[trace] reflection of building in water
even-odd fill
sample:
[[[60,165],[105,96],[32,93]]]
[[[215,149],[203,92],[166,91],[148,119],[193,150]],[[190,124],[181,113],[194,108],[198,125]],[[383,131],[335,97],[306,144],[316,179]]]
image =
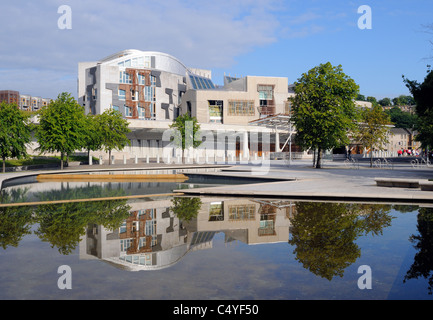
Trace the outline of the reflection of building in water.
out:
[[[254,244],[280,242],[284,242],[288,241],[289,235],[289,226],[290,222],[289,218],[294,210],[294,203],[287,200],[288,204],[282,205],[275,202],[241,199],[233,199],[216,202],[203,203],[197,218],[197,229],[202,230],[224,232],[226,237],[226,241],[238,240],[248,244]]]
[[[125,220],[119,229],[111,231],[97,225],[90,225],[80,244],[80,259],[101,259],[118,267],[133,271],[138,270],[153,270],[168,267],[176,263],[186,254],[190,251],[212,248],[212,241],[215,235],[220,232],[224,233],[226,242],[241,241],[247,244],[255,244],[288,241],[291,211],[294,206],[291,202],[285,205],[261,201],[255,201],[243,199],[221,199],[221,201],[210,198],[202,198],[202,205],[198,213],[197,218],[190,221],[179,220],[170,209],[173,203],[169,200],[147,201],[133,201],[128,204],[132,207],[129,218]]]

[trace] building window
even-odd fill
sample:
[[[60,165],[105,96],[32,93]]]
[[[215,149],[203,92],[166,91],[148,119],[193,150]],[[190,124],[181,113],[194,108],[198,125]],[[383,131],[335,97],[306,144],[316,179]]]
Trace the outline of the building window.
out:
[[[151,56],[144,56],[144,67],[147,68],[151,68]]]
[[[235,206],[230,206],[228,207],[229,213],[229,221],[253,220],[255,220],[255,215],[256,211],[254,205],[233,205]]]
[[[119,107],[114,105],[112,106],[113,110],[118,111],[119,111]]]
[[[228,111],[228,115],[241,116],[252,116],[255,114],[254,105],[254,101],[252,100],[247,101],[241,100],[230,100],[229,103]]]
[[[146,78],[145,75],[141,74],[138,74],[138,84],[141,85],[145,85],[146,81],[145,83]]]
[[[138,101],[138,91],[136,91],[132,89],[131,90],[131,97],[132,101]]]
[[[271,85],[258,85],[259,99],[262,100],[273,100],[273,86]]]
[[[145,101],[151,102],[154,101],[155,97],[155,91],[153,87],[147,86],[144,89]]]
[[[139,106],[138,109],[138,115],[139,119],[144,119],[145,117],[145,110],[144,108]],[[139,141],[139,145],[141,146],[141,140],[137,140]]]
[[[209,118],[211,123],[222,123],[223,113],[223,101],[221,100],[210,100],[208,101],[209,109]]]
[[[120,71],[119,82],[119,83],[126,84],[132,84],[132,80],[129,73],[125,71]]]
[[[125,106],[125,116],[128,117],[132,117],[132,108],[127,106]]]
[[[119,100],[125,100],[126,98],[126,91],[121,89],[119,89],[118,96]]]

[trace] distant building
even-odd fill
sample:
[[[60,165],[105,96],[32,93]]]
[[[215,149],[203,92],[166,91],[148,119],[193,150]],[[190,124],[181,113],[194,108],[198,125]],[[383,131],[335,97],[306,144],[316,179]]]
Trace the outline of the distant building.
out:
[[[19,93],[18,91],[8,90],[0,90],[0,103],[3,102],[5,102],[9,104],[13,104],[14,103],[18,105],[19,97]]]
[[[421,148],[420,142],[414,140],[418,132],[407,129],[401,128],[390,128],[389,142],[386,150],[390,151],[394,156],[400,150],[417,150]]]
[[[21,110],[26,111],[35,111],[39,110],[42,106],[47,106],[52,100],[48,98],[35,97],[30,95],[24,95],[19,93],[19,91],[5,90],[0,90],[0,102],[5,101],[10,104],[15,103]]]
[[[407,112],[411,114],[414,114],[415,112],[415,105],[403,105],[397,106],[391,105],[393,106],[383,106],[383,110],[389,110],[395,107],[399,108],[402,112]]]

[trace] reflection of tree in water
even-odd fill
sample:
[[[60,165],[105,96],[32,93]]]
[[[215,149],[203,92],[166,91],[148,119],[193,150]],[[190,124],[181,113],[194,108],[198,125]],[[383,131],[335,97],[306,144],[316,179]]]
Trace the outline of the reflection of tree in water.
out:
[[[409,240],[414,244],[414,248],[418,250],[414,258],[414,262],[406,274],[403,281],[404,283],[408,280],[413,279],[417,279],[421,277],[428,279],[428,294],[431,295],[433,286],[433,212],[433,208],[420,208],[417,218],[417,228],[419,232],[419,235],[412,235]]]
[[[54,204],[40,205],[35,208],[35,221],[40,224],[38,228],[35,232],[42,241],[46,241],[50,243],[52,247],[57,247],[60,253],[65,254],[69,254],[76,248],[80,241],[80,237],[84,235],[87,227],[90,223],[103,225],[105,228],[113,230],[119,227],[122,223],[129,215],[130,206],[126,204],[126,200],[112,200],[108,201],[97,201]]]
[[[85,202],[57,203],[34,206],[10,206],[0,208],[0,245],[5,249],[9,246],[17,246],[23,237],[31,233],[31,225],[40,224],[35,233],[44,241],[50,242],[52,247],[56,246],[61,253],[68,254],[78,245],[81,236],[85,234],[85,228],[90,223],[100,224],[111,230],[118,228],[129,215],[130,206],[126,204],[126,200],[111,200],[107,201],[93,201]],[[86,197],[111,196],[124,196],[124,190],[105,190],[100,186],[91,186],[93,187],[77,188],[71,193],[67,194],[67,199],[73,199]],[[25,201],[28,189],[11,189],[2,191],[1,200],[6,203],[17,203]],[[62,196],[61,191],[40,192],[38,196],[41,201],[48,201],[57,200]]]
[[[17,247],[19,243],[25,235],[31,234],[31,228],[33,221],[32,216],[33,208],[28,206],[20,206],[18,207],[6,207],[0,208],[0,245],[5,249],[9,246]]]
[[[355,244],[355,240],[363,234],[371,233],[375,235],[380,233],[384,227],[389,226],[392,218],[388,215],[392,206],[369,204],[321,203],[317,202],[299,202],[296,206],[297,213],[291,222],[291,238],[288,243],[295,247],[294,252],[296,259],[302,263],[304,267],[313,273],[329,280],[336,276],[342,277],[345,269],[360,257],[360,248]]]
[[[173,205],[170,209],[178,218],[184,221],[189,221],[192,219],[197,217],[199,209],[201,208],[202,202],[200,198],[188,197],[174,197],[171,201]]]
[[[5,249],[9,246],[17,247],[23,237],[31,233],[31,225],[33,224],[33,220],[32,216],[33,208],[28,206],[12,206],[8,207],[0,207],[0,245]],[[16,203],[23,202],[28,189],[13,189],[9,190],[3,190],[1,193],[1,201],[5,203]]]
[[[36,195],[40,201],[54,201],[59,200],[82,199],[90,199],[106,197],[118,197],[125,196],[125,192],[124,189],[112,189],[110,186],[104,187],[97,185],[90,185],[82,187],[78,187],[70,188],[68,187],[64,188],[63,182],[61,185],[61,190],[53,190],[40,192]]]

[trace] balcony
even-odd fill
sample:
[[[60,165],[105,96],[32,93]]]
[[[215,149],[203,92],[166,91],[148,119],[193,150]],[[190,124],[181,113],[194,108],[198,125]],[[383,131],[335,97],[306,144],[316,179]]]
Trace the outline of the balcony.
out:
[[[275,106],[273,105],[269,105],[267,106],[258,106],[257,108],[260,115],[264,115],[266,116],[275,114]]]

